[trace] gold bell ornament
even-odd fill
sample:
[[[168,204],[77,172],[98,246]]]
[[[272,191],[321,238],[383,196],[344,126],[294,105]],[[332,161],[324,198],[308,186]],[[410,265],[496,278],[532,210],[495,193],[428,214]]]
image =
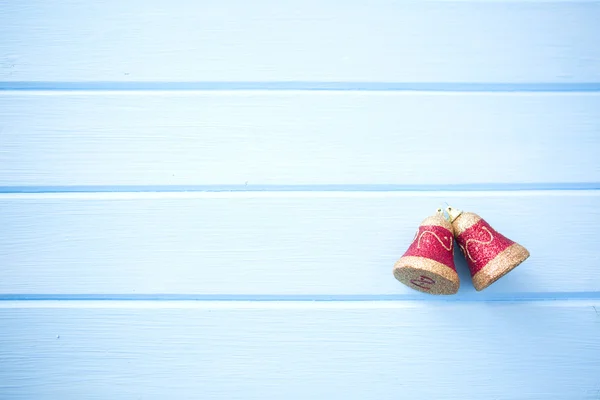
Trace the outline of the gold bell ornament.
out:
[[[481,291],[515,268],[529,257],[530,253],[526,248],[504,236],[495,230],[483,219],[477,214],[470,212],[464,212],[458,209],[448,206],[446,210],[453,228],[456,241],[461,249],[466,259],[475,289]]]
[[[458,291],[460,283],[454,262],[454,238],[452,225],[444,216],[444,211],[440,207],[435,214],[424,219],[421,223],[409,248],[394,266],[393,273],[396,279],[415,290],[431,294],[453,294]]]

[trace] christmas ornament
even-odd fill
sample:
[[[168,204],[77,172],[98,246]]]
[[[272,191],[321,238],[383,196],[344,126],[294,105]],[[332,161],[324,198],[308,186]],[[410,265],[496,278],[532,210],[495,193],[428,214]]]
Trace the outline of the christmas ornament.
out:
[[[516,267],[528,258],[530,254],[526,248],[495,231],[488,223],[475,213],[465,212],[449,206],[446,210],[453,227],[456,241],[461,249],[467,261],[475,288],[479,291],[483,290]]]
[[[405,253],[396,263],[393,269],[393,273],[396,279],[408,286],[419,291],[432,294],[453,294],[457,292],[459,287],[459,280],[454,263],[454,238],[452,225],[444,216],[442,209],[438,209],[435,215],[428,217],[422,221],[409,248]]]

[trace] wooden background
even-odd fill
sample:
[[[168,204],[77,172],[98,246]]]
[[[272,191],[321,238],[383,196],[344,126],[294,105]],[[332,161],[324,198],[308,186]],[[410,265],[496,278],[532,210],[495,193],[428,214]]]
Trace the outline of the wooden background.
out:
[[[9,399],[520,399],[600,399],[600,1],[513,1],[307,0],[279,1],[106,0],[0,1],[0,399]],[[458,295],[440,298],[420,294],[396,282],[390,269],[408,246],[420,221],[444,202],[480,214],[500,232],[528,247],[533,256],[522,266],[483,292],[474,292],[464,261],[456,254],[461,286]]]

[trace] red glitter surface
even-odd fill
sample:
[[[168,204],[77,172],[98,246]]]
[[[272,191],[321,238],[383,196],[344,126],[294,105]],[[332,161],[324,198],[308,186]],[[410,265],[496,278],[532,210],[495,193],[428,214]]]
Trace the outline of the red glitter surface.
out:
[[[453,255],[454,242],[453,241],[453,234],[448,229],[438,226],[420,226],[411,245],[403,256],[409,256],[422,257],[434,260],[445,265],[454,270],[455,270]]]
[[[456,239],[466,259],[470,271],[472,277],[484,267],[500,253],[514,243],[514,242],[497,232],[485,221],[482,219],[461,233]]]

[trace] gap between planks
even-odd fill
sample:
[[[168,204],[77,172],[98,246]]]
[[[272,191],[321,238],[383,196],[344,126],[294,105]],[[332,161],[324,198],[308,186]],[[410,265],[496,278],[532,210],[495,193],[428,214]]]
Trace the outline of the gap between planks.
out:
[[[150,82],[105,81],[70,82],[66,81],[6,81],[0,83],[0,91],[31,92],[67,92],[72,91],[83,92],[106,92],[139,91],[150,92],[183,91],[297,91],[305,92],[332,91],[346,92],[350,91],[373,92],[424,92],[443,93],[452,92],[475,93],[512,93],[516,92],[535,93],[543,92],[556,93],[589,92],[600,92],[600,82],[553,83],[549,82],[534,83],[530,82],[514,83],[472,82],[339,82],[313,81],[267,81],[259,82],[228,81]]]
[[[595,97],[600,95],[600,83],[584,84],[580,86],[568,86],[560,87],[561,84],[551,85],[556,88],[552,91],[550,87],[545,90],[528,90],[524,87],[520,89],[484,90],[476,90],[466,87],[461,90],[457,87],[453,90],[383,89],[374,90],[364,89],[269,89],[261,88],[249,89],[245,88],[231,89],[204,89],[191,87],[187,89],[177,88],[154,89],[149,87],[144,89],[124,88],[103,88],[83,87],[78,89],[74,88],[58,88],[50,89],[41,87],[28,89],[20,89],[2,86],[0,81],[0,96],[100,96],[118,95],[123,96],[159,96],[204,95],[209,94],[215,97],[230,97],[235,95],[244,96],[248,95],[273,96],[281,96],[282,92],[296,96],[334,95],[341,96],[355,95],[366,96],[413,96],[417,95],[440,96],[454,96],[458,94],[462,96],[525,96],[523,97],[544,95],[551,96],[588,96]]]
[[[169,199],[260,198],[399,198],[424,197],[439,198],[441,194],[446,198],[469,197],[486,197],[491,196],[522,197],[526,196],[549,197],[557,196],[566,197],[600,197],[600,189],[587,189],[585,190],[512,190],[458,191],[421,191],[417,190],[397,191],[326,191],[299,191],[289,190],[279,191],[275,190],[269,191],[193,191],[155,192],[151,191],[135,192],[120,191],[100,192],[48,192],[22,193],[0,192],[0,200],[8,199],[29,200],[44,199],[93,200]]]
[[[106,309],[118,308],[133,309],[207,309],[211,310],[252,309],[266,310],[275,309],[342,309],[347,310],[370,309],[396,309],[442,307],[479,307],[483,306],[494,307],[518,306],[525,305],[539,307],[589,307],[590,311],[598,315],[597,311],[600,306],[600,298],[594,299],[578,299],[547,301],[541,301],[485,302],[432,302],[411,300],[411,301],[279,301],[266,302],[256,301],[154,301],[150,300],[140,301],[125,301],[121,300],[107,301],[92,301],[88,300],[72,301],[41,300],[33,301],[0,301],[0,309],[34,309],[41,308],[62,309],[83,308]]]
[[[521,293],[496,293],[485,297],[480,293],[463,293],[451,296],[431,296],[415,292],[407,294],[393,294],[389,295],[373,294],[314,294],[296,295],[274,294],[185,294],[163,293],[129,294],[117,293],[97,294],[50,294],[12,294],[8,293],[0,294],[0,302],[22,301],[29,302],[81,302],[85,301],[102,302],[231,302],[285,302],[289,303],[300,302],[366,302],[370,303],[377,302],[381,303],[390,302],[432,302],[439,303],[462,302],[530,302],[585,300],[600,300],[600,292],[592,291],[585,292],[543,292]]]

